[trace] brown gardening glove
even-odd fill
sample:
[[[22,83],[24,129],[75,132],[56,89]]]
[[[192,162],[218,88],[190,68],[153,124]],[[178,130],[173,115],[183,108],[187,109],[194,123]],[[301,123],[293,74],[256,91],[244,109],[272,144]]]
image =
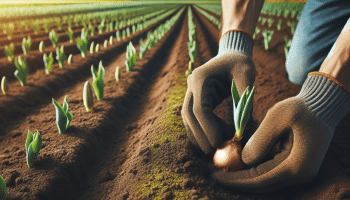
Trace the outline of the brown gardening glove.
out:
[[[208,155],[213,156],[217,148],[220,147],[224,139],[228,140],[234,136],[235,130],[231,128],[228,124],[215,115],[213,111],[223,100],[231,95],[231,89],[232,79],[234,79],[240,97],[247,86],[252,87],[255,80],[255,66],[252,60],[253,41],[246,33],[236,31],[228,32],[220,41],[218,55],[194,70],[187,80],[188,87],[181,113],[183,121],[187,131],[190,140],[193,145]]]
[[[340,121],[350,110],[350,91],[332,77],[323,73],[317,72],[311,72],[308,76],[300,92],[297,96],[289,98],[278,103],[268,110],[266,116],[257,130],[249,140],[243,149],[242,156],[243,162],[252,168],[238,172],[233,173],[218,171],[214,172],[211,177],[222,185],[230,187],[237,190],[248,192],[267,192],[279,189],[290,185],[312,181],[317,175],[333,136],[336,127]],[[279,141],[279,149],[275,155],[269,155],[272,150]]]

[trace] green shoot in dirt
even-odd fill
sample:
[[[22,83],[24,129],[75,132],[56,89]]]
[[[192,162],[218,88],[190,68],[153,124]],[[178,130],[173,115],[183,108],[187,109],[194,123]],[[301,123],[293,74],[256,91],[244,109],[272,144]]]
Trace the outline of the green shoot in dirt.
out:
[[[67,60],[68,64],[70,65],[73,61],[72,56],[74,55],[70,54]]]
[[[43,58],[45,69],[45,73],[48,74],[51,72],[51,68],[54,61],[53,56],[51,51],[48,57],[45,53],[43,56]]]
[[[261,30],[257,27],[256,26],[255,31],[253,35],[253,39],[255,39],[257,35],[260,31]]]
[[[93,54],[94,50],[94,41],[92,41],[90,45],[90,54]]]
[[[285,56],[287,60],[287,54],[288,56],[289,49],[291,45],[291,39],[287,39],[289,38],[286,36],[284,37],[285,43],[285,48],[284,46]]]
[[[26,151],[26,158],[28,167],[31,168],[36,160],[42,145],[42,138],[39,132],[37,131],[33,134],[29,129],[25,145]]]
[[[104,42],[104,48],[107,48],[108,44],[108,40],[106,39]]]
[[[30,51],[31,43],[32,45],[31,41],[31,37],[29,35],[28,38],[23,38],[22,43],[22,47],[23,53],[24,55],[28,55]]]
[[[105,72],[104,68],[102,64],[102,59],[99,63],[99,66],[98,73],[95,72],[94,67],[95,66],[91,65],[91,70],[93,78],[92,86],[95,92],[96,96],[98,100],[102,99],[104,94],[104,78]]]
[[[5,45],[5,47],[4,51],[7,57],[10,62],[13,62],[14,57],[14,53],[15,49],[14,43],[11,42],[9,46]]]
[[[9,88],[6,76],[3,76],[1,83],[1,89],[4,95],[7,95],[9,91]]]
[[[99,47],[99,43],[97,43],[95,47],[95,52],[97,53],[98,52],[100,48]]]
[[[58,44],[59,34],[57,33],[53,30],[51,30],[49,34],[49,38],[53,45],[53,47],[54,47],[56,48]]]
[[[273,30],[264,30],[262,33],[262,34],[264,38],[264,44],[265,50],[268,50],[269,48],[269,44],[272,38],[272,36],[274,32]]]
[[[291,32],[293,36],[295,31],[296,25],[294,21],[293,22],[289,21],[288,21],[287,20],[287,24],[290,28],[291,26]]]
[[[42,53],[46,52],[45,51],[45,46],[43,41],[41,41],[39,45],[39,51]]]
[[[87,81],[86,81],[84,86],[83,93],[83,97],[84,105],[87,111],[87,112],[91,112],[93,110],[94,104],[93,95],[91,87],[89,82]]]
[[[66,60],[66,56],[64,52],[64,46],[62,45],[60,49],[58,48],[56,48],[56,59],[58,62],[60,68],[63,68],[64,63]]]
[[[25,59],[22,59],[19,55],[17,60],[16,58],[14,61],[16,68],[16,72],[15,70],[14,75],[20,82],[21,86],[24,86],[26,83],[28,73],[29,75],[29,70]]]
[[[185,72],[185,75],[188,76],[192,73],[192,61],[189,61],[188,68]]]
[[[142,59],[144,56],[148,48],[149,42],[149,40],[147,40],[144,44],[141,38],[140,40],[140,48],[139,57]]]
[[[119,29],[116,33],[117,42],[118,41],[120,41],[120,31]]]
[[[271,27],[274,22],[274,19],[272,18],[268,18],[267,23],[268,21],[268,27]]]
[[[120,70],[119,66],[118,65],[115,72],[115,77],[117,82],[119,82],[121,77]]]
[[[81,33],[81,37],[79,38],[77,38],[77,46],[81,53],[81,55],[84,59],[86,57],[86,53],[88,49],[88,46],[90,39],[88,35],[88,31],[87,31],[83,28]]]
[[[1,175],[0,178],[0,200],[5,200],[7,196],[6,182],[5,181]]]
[[[281,30],[282,20],[283,19],[279,19],[277,26],[277,29],[280,30]]]
[[[196,42],[195,40],[192,42],[188,42],[188,47],[190,60],[193,62],[195,62],[196,52]]]
[[[111,35],[109,39],[109,44],[112,45],[113,45],[113,38],[114,40],[113,35]]]
[[[133,71],[134,64],[136,63],[137,58],[136,51],[131,41],[130,40],[128,47],[127,45],[126,53],[126,57],[127,61],[126,59],[125,63],[127,71],[128,72]]]
[[[56,122],[58,129],[61,134],[65,133],[68,128],[70,124],[73,119],[73,115],[69,112],[69,107],[67,101],[67,95],[66,95],[63,102],[63,108],[53,97],[52,100],[53,104],[56,110]]]
[[[73,43],[74,33],[72,29],[71,28],[70,26],[66,32],[67,36],[68,35],[70,43]]]

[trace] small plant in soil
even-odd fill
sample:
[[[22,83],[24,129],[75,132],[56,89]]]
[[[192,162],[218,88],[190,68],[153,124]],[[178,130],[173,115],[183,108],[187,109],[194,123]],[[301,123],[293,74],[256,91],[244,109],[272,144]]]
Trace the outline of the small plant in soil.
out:
[[[117,42],[118,41],[120,41],[120,33],[119,29],[116,33]]]
[[[128,47],[127,45],[126,53],[126,57],[127,61],[126,59],[125,63],[127,71],[128,72],[132,71],[133,69],[133,67],[136,62],[137,58],[136,51],[131,41],[130,40]]]
[[[108,40],[106,39],[104,42],[104,48],[107,48],[108,44]]]
[[[285,43],[285,48],[284,46],[285,56],[287,60],[287,54],[288,56],[289,49],[291,45],[291,39],[287,39],[289,38],[286,36],[284,37]]]
[[[115,77],[117,82],[119,82],[121,77],[120,70],[119,66],[118,65],[115,72]]]
[[[268,20],[268,27],[271,27],[274,22],[274,19],[272,18],[268,18],[267,22]]]
[[[257,26],[255,29],[255,31],[253,35],[253,39],[255,39],[258,34],[259,34],[260,30]]]
[[[68,35],[70,43],[73,43],[74,34],[72,28],[71,30],[70,26],[66,32],[67,36]]]
[[[7,196],[6,182],[5,181],[1,175],[0,178],[0,200],[5,200]]]
[[[105,72],[104,68],[102,64],[102,59],[99,64],[99,66],[98,73],[95,72],[94,67],[95,66],[91,65],[91,70],[93,78],[92,86],[95,92],[96,96],[98,100],[102,99],[104,94],[104,78]]]
[[[113,35],[111,35],[109,39],[109,44],[112,45],[113,45]]]
[[[25,59],[22,59],[19,55],[18,58],[14,60],[14,61],[16,68],[16,72],[15,70],[14,75],[20,82],[21,86],[24,86],[26,83],[27,75],[29,74],[29,70]]]
[[[277,29],[280,30],[281,30],[282,20],[283,19],[279,19],[277,26]]]
[[[48,74],[51,72],[51,68],[54,60],[53,57],[52,53],[51,51],[48,57],[45,53],[43,56],[43,58],[45,69],[45,73]]]
[[[7,95],[9,91],[9,88],[6,76],[3,76],[2,78],[1,85],[1,89],[4,95]]]
[[[52,42],[53,46],[54,47],[56,48],[58,44],[59,34],[57,33],[55,32],[57,31],[51,30],[49,34],[50,41]]]
[[[28,38],[23,38],[22,43],[22,47],[23,53],[24,55],[28,55],[30,51],[31,43],[32,45],[31,41],[31,37],[29,35]]]
[[[41,53],[45,52],[45,46],[43,41],[42,40],[39,44],[39,50]]]
[[[90,45],[90,54],[93,54],[94,50],[94,41],[92,41]]]
[[[88,31],[87,31],[84,29],[82,29],[81,36],[80,38],[77,38],[77,46],[81,53],[81,55],[84,59],[86,57],[86,53],[88,49],[89,40],[90,40],[89,36],[88,35]]]
[[[95,52],[97,53],[99,50],[99,44],[97,43],[95,47]]]
[[[60,49],[58,48],[56,48],[56,59],[58,62],[60,68],[61,68],[65,67],[63,66],[65,61],[66,61],[66,56],[64,52],[64,46],[62,45]]]
[[[149,40],[147,40],[144,44],[141,38],[140,40],[140,48],[139,57],[142,59],[144,56],[148,48],[149,42]]]
[[[68,64],[70,65],[73,61],[72,56],[74,55],[70,54],[67,60]]]
[[[288,21],[287,20],[287,24],[290,28],[291,26],[291,32],[293,36],[295,31],[296,25],[294,21],[293,22],[289,21]]]
[[[273,30],[264,30],[262,33],[262,34],[264,38],[264,44],[265,50],[268,50],[269,48],[269,44],[272,38],[272,36],[274,32]]]
[[[235,84],[233,79],[231,88],[232,94],[234,111],[233,112],[234,121],[236,132],[233,138],[224,142],[223,142],[222,146],[217,149],[215,153],[213,158],[214,164],[217,169],[222,170],[228,172],[233,171],[242,170],[244,165],[241,157],[242,153],[241,140],[243,138],[243,134],[251,112],[253,105],[254,91],[255,87],[253,87],[251,91],[248,86],[243,93],[241,98],[240,98]]]
[[[125,35],[126,35],[125,29],[123,29],[122,32],[122,39],[125,39]]]
[[[32,168],[33,165],[37,158],[37,157],[42,145],[42,138],[39,132],[37,131],[33,134],[29,129],[25,145],[26,151],[26,156],[27,164],[29,168]]]
[[[194,62],[195,62],[196,50],[196,42],[195,40],[192,42],[188,42],[189,56],[191,61]]]
[[[66,95],[63,102],[63,108],[53,97],[52,100],[53,104],[56,110],[56,122],[58,129],[61,134],[65,133],[68,128],[70,124],[73,119],[73,115],[69,112],[69,107],[67,101],[67,95]]]
[[[87,112],[91,112],[93,110],[94,104],[93,95],[91,87],[89,82],[87,81],[86,81],[84,86],[83,93],[83,99],[84,105],[87,111]]]
[[[10,43],[10,44],[9,46],[5,45],[5,47],[4,51],[7,57],[10,62],[13,62],[14,57],[14,53],[15,49],[14,43]]]

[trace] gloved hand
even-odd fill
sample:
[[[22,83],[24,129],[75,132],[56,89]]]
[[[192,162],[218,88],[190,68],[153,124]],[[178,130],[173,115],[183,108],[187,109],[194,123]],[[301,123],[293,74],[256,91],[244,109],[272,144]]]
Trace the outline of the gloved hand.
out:
[[[301,91],[297,96],[289,98],[278,103],[269,109],[263,121],[257,130],[248,141],[243,149],[242,156],[243,161],[247,166],[254,166],[247,170],[233,173],[218,171],[211,174],[211,178],[226,186],[231,187],[236,190],[251,192],[269,192],[290,185],[312,181],[317,175],[333,136],[336,127],[340,121],[350,110],[350,92],[340,83],[328,75],[318,72],[311,72],[308,76],[302,87]],[[277,142],[280,142],[280,152],[275,155],[268,155]]]
[[[214,114],[213,111],[223,100],[231,95],[231,88],[232,78],[234,79],[240,97],[247,86],[251,88],[255,80],[255,66],[252,59],[253,40],[246,33],[234,31],[226,33],[220,41],[218,55],[194,70],[187,80],[188,87],[181,113],[184,124],[191,142],[194,146],[200,149],[207,155],[213,156],[217,148],[222,145],[223,139],[231,139],[235,132],[230,126]]]

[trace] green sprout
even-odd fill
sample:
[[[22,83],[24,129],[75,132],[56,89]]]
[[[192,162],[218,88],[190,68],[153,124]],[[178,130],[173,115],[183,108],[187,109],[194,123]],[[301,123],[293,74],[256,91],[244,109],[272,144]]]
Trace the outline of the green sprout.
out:
[[[268,27],[271,27],[274,21],[274,19],[272,18],[268,18],[267,23],[268,21]]]
[[[188,47],[190,60],[193,62],[195,61],[196,51],[196,42],[195,40],[192,42],[188,42]]]
[[[48,57],[45,53],[43,56],[43,59],[45,67],[45,73],[48,74],[51,72],[51,68],[54,60],[53,57],[52,53],[51,51]]]
[[[118,41],[120,41],[120,31],[119,29],[116,33],[117,42]]]
[[[28,167],[31,168],[36,160],[42,145],[42,138],[39,132],[37,131],[33,134],[29,129],[25,145],[26,151],[26,158]]]
[[[64,52],[64,46],[62,45],[60,49],[58,48],[56,48],[56,59],[58,62],[60,68],[63,68],[64,63],[66,60],[66,56]]]
[[[128,47],[127,45],[126,54],[126,58],[127,60],[125,61],[127,72],[129,72],[133,70],[133,67],[136,62],[137,58],[136,51],[131,41],[130,40]]]
[[[291,11],[287,9],[285,10],[284,11],[283,16],[284,18],[288,18],[288,16],[290,12]]]
[[[45,52],[45,46],[43,41],[41,41],[39,45],[39,50],[41,53]]]
[[[121,81],[120,80],[121,74],[120,73],[120,69],[118,65],[115,72],[115,77],[117,82]]]
[[[19,55],[17,60],[16,58],[14,61],[16,68],[16,72],[15,70],[14,75],[20,82],[21,86],[24,86],[26,83],[27,75],[29,74],[29,70],[25,59],[22,59]]]
[[[72,56],[74,55],[70,54],[67,61],[69,65],[73,62]]]
[[[53,104],[56,110],[56,123],[60,134],[65,133],[68,128],[70,124],[73,119],[73,115],[69,112],[69,107],[67,101],[67,95],[66,95],[63,102],[63,108],[53,97],[52,100]]]
[[[243,93],[241,99],[239,96],[238,91],[234,82],[234,80],[232,80],[231,93],[232,91],[233,105],[234,110],[233,113],[234,121],[236,132],[235,134],[238,139],[240,139],[243,137],[243,133],[249,118],[251,111],[253,107],[254,91],[255,88],[254,85],[251,91],[248,86]]]
[[[287,24],[290,28],[291,26],[291,32],[293,36],[295,31],[296,26],[295,22],[287,21]]]
[[[1,88],[4,95],[7,95],[9,91],[9,88],[6,76],[3,76],[1,83]]]
[[[112,45],[113,45],[113,35],[111,35],[109,39],[109,44]]]
[[[24,55],[28,55],[30,51],[31,43],[32,45],[31,41],[31,37],[29,35],[27,39],[25,38],[23,38],[22,43],[22,48]]]
[[[285,56],[287,60],[287,54],[288,56],[289,49],[291,45],[291,39],[287,39],[289,38],[286,36],[284,37],[285,43],[285,48],[284,46]]]
[[[88,31],[87,31],[84,29],[82,29],[81,36],[80,38],[77,38],[77,46],[81,53],[81,55],[84,59],[86,57],[86,53],[88,48],[88,44],[90,39],[88,35]]]
[[[14,58],[14,54],[15,48],[14,43],[10,43],[10,44],[9,46],[5,45],[5,47],[4,51],[9,61],[12,62]]]
[[[124,28],[122,31],[122,39],[125,39],[125,35],[126,33]]]
[[[95,47],[95,52],[97,53],[99,50],[99,44],[97,43]]]
[[[140,48],[139,57],[142,59],[143,58],[145,54],[147,49],[148,49],[149,41],[148,39],[144,44],[141,38],[140,41]]]
[[[68,35],[70,43],[73,43],[74,34],[73,30],[69,27],[67,31],[66,32],[67,36]]]
[[[104,42],[104,48],[107,48],[108,42],[107,38]]]
[[[130,27],[127,27],[126,32],[127,37],[131,36],[130,35]]]
[[[102,99],[104,94],[104,78],[105,72],[104,68],[102,64],[102,59],[99,63],[99,67],[98,72],[97,74],[94,70],[94,66],[92,64],[91,66],[91,70],[93,78],[92,86],[95,92],[96,96],[98,100]]]
[[[90,54],[93,54],[94,50],[94,41],[92,41],[90,45]]]
[[[267,20],[266,18],[262,18],[262,25],[264,25]]]
[[[7,196],[6,183],[2,176],[0,176],[0,200],[5,200]]]
[[[55,47],[56,49],[58,42],[59,36],[58,32],[57,34],[54,30],[51,30],[49,34],[50,41],[52,42],[54,48]]]
[[[262,34],[264,38],[264,42],[265,50],[268,50],[269,48],[269,44],[272,38],[272,36],[274,32],[273,30],[264,30],[262,33]]]
[[[87,112],[91,112],[93,110],[94,104],[93,96],[91,87],[89,82],[87,80],[84,86],[83,93],[83,97],[84,105],[87,111]]]
[[[277,29],[280,30],[281,30],[282,20],[283,19],[279,19],[277,26]]]

